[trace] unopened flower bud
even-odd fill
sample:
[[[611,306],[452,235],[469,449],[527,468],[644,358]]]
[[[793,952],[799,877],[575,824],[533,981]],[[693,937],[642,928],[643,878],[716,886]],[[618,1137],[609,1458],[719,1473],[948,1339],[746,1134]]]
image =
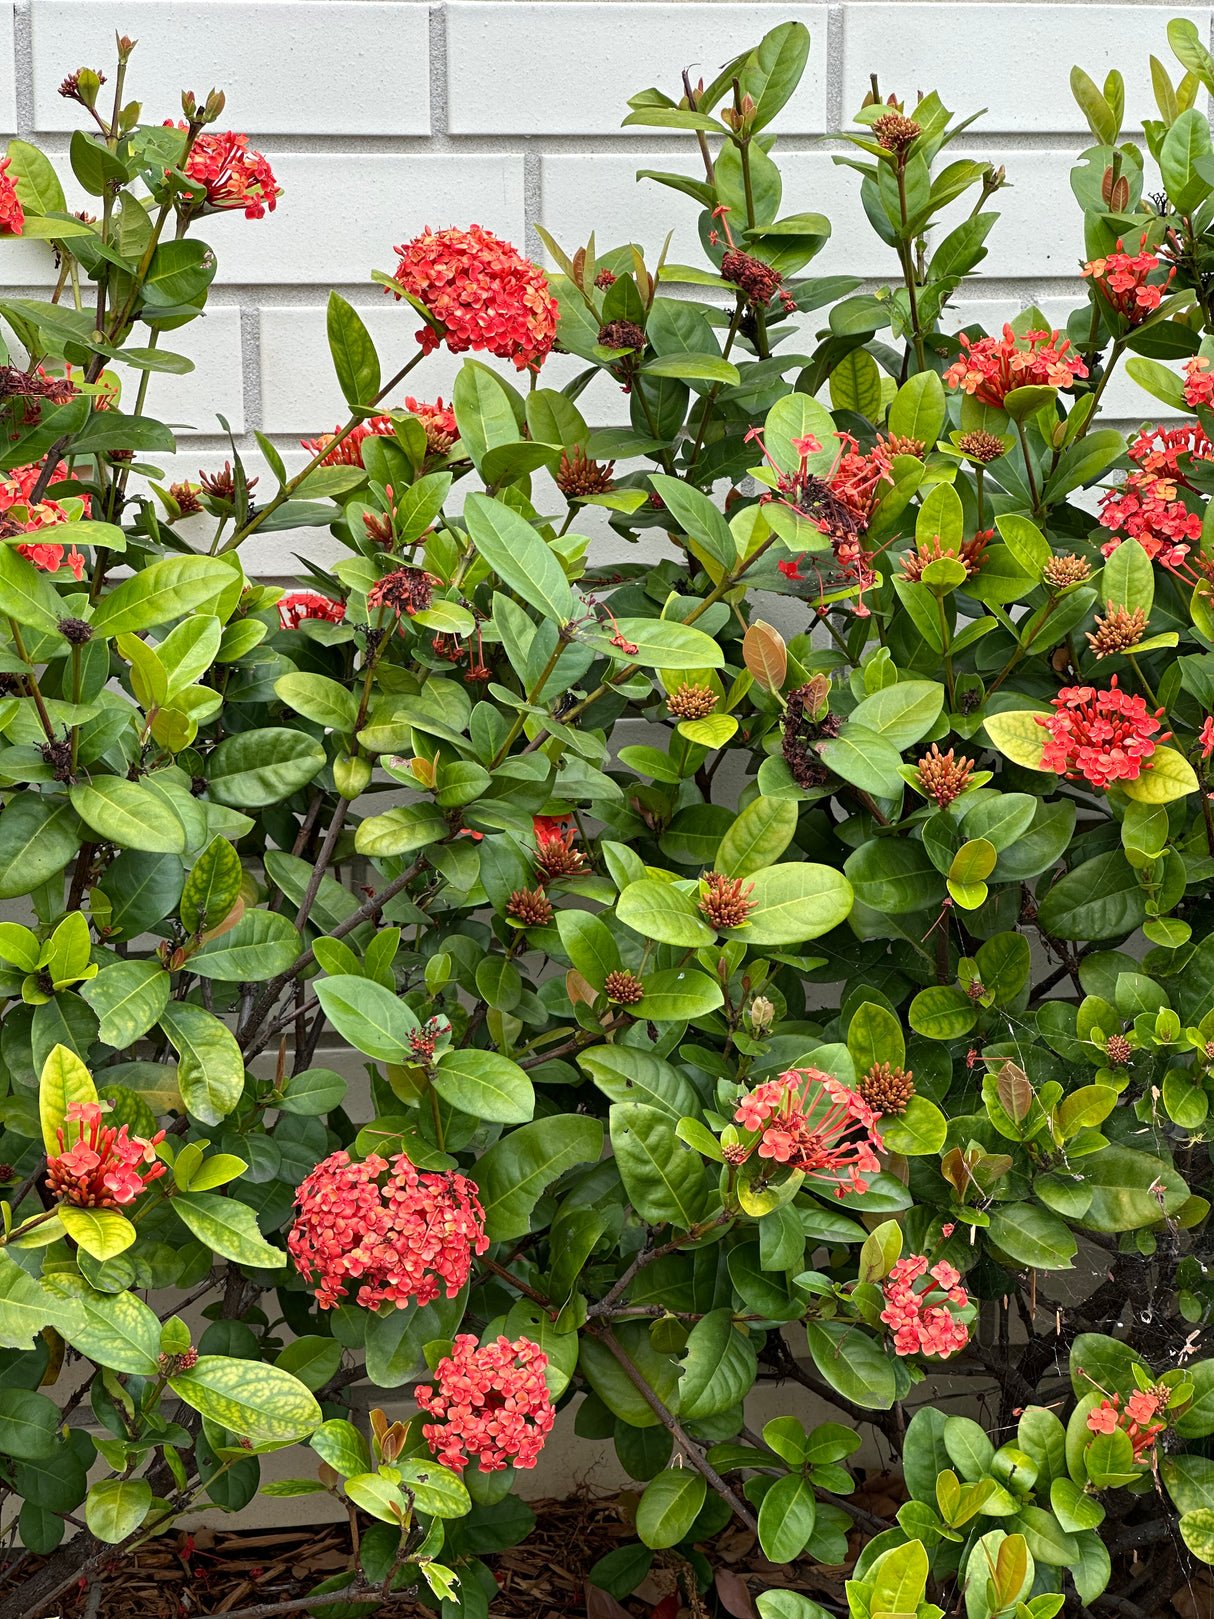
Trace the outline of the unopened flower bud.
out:
[[[124,35],[116,35],[116,48],[120,64],[126,64],[138,42]]]
[[[213,122],[218,119],[226,104],[226,94],[220,90],[212,90],[208,95],[204,111],[206,122]]]
[[[769,1028],[774,1020],[775,1010],[774,1004],[764,996],[756,996],[752,1003],[750,1010],[750,1018],[752,1029],[756,1034],[761,1034]]]

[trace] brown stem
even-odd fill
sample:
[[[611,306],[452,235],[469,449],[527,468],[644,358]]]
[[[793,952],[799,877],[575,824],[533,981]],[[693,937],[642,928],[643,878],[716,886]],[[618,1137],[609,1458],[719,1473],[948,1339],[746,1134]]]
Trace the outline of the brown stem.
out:
[[[349,808],[349,801],[342,796],[337,804],[324,842],[314,866],[295,920],[295,928],[301,932],[307,922],[322,880],[329,865]]]
[[[642,1397],[677,1441],[687,1459],[704,1477],[748,1529],[757,1533],[757,1521],[750,1510],[709,1463],[694,1440],[686,1432],[639,1372],[610,1330],[586,1328],[612,1354]]]

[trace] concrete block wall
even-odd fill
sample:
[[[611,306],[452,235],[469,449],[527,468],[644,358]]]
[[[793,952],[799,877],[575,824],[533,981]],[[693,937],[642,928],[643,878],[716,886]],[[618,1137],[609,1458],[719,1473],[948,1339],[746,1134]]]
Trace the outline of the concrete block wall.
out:
[[[324,303],[332,285],[365,310],[389,374],[412,350],[416,318],[368,281],[370,270],[393,268],[393,247],[426,227],[482,223],[542,259],[537,222],[570,249],[595,232],[599,248],[637,240],[653,261],[672,228],[672,259],[697,262],[696,204],[634,174],[642,167],[697,171],[691,137],[620,126],[628,96],[653,83],[673,92],[684,64],[705,77],[776,22],[796,17],[812,32],[810,67],[778,122],[786,212],[817,210],[832,218],[835,235],[807,272],[860,274],[872,288],[893,279],[897,266],[864,220],[855,175],[830,162],[875,70],[884,89],[910,98],[933,87],[957,113],[989,109],[951,150],[1003,163],[1013,184],[993,201],[1003,212],[978,275],[959,291],[954,319],[997,325],[1033,300],[1057,320],[1076,302],[1083,234],[1067,171],[1089,139],[1067,83],[1074,62],[1099,82],[1114,65],[1126,74],[1128,133],[1152,114],[1148,54],[1176,69],[1165,39],[1167,19],[1183,13],[1209,38],[1214,8],[1164,4],[922,3],[918,0],[750,0],[251,0],[0,0],[0,134],[16,133],[63,159],[83,111],[56,94],[64,73],[83,64],[110,68],[115,30],[139,40],[126,87],[150,119],[176,116],[179,88],[226,90],[225,126],[244,131],[269,158],[285,192],[274,213],[257,222],[236,214],[206,220],[201,233],[216,249],[221,267],[205,317],[171,339],[198,367],[188,378],[153,378],[149,405],[179,427],[179,455],[164,459],[168,477],[194,476],[224,459],[216,413],[226,415],[254,472],[259,468],[254,429],[270,434],[292,468],[303,463],[298,438],[331,428],[342,409],[324,341]],[[53,271],[45,244],[0,242],[0,294],[43,295]],[[324,530],[259,539],[248,563],[271,577],[290,571],[292,551],[332,554]],[[418,397],[448,396],[458,362],[440,352],[409,379]],[[599,426],[627,419],[624,401],[606,379],[583,396],[583,408]],[[1106,395],[1112,416],[1132,422],[1153,406],[1132,383],[1119,382]],[[559,386],[579,364],[556,356],[544,376]],[[825,321],[818,313],[806,322],[805,343]]]

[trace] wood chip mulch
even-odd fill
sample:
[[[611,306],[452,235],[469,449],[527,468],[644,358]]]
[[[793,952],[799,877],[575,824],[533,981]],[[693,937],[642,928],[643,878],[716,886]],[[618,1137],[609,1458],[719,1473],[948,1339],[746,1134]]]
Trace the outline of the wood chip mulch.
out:
[[[537,1526],[523,1544],[484,1558],[498,1579],[499,1593],[491,1605],[491,1619],[708,1619],[714,1615],[758,1619],[754,1596],[779,1585],[801,1591],[831,1610],[847,1612],[843,1586],[851,1563],[831,1569],[804,1559],[792,1565],[774,1566],[764,1558],[751,1531],[732,1525],[700,1547],[714,1568],[715,1590],[699,1597],[688,1564],[674,1552],[657,1552],[649,1576],[623,1604],[586,1582],[589,1569],[605,1554],[636,1538],[630,1522],[639,1493],[602,1496],[586,1490],[566,1500],[534,1500]],[[162,1537],[104,1568],[93,1581],[63,1594],[42,1619],[206,1619],[256,1608],[270,1615],[278,1604],[303,1597],[320,1581],[349,1566],[349,1529],[343,1524],[258,1531],[204,1529]],[[879,1517],[891,1516],[905,1493],[900,1482],[876,1474],[853,1499]],[[433,1610],[401,1595],[380,1606],[382,1619],[434,1619]],[[0,1615],[15,1598],[30,1562],[24,1563],[14,1586],[5,1585],[0,1564]],[[856,1534],[849,1549],[853,1561],[866,1537]],[[311,1611],[320,1619],[336,1610],[320,1605]]]

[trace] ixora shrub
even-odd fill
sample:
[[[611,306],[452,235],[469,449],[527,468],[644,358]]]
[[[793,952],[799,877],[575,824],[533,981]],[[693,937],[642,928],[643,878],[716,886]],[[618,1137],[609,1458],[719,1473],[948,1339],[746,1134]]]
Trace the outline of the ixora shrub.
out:
[[[183,122],[141,123],[122,39],[112,90],[85,68],[62,85],[83,110],[69,164],[99,217],[72,214],[48,158],[14,141],[0,177],[0,229],[55,254],[55,296],[0,301],[10,351],[0,372],[0,787],[1,994],[0,1510],[14,1545],[3,1611],[33,1617],[78,1578],[204,1503],[239,1510],[262,1489],[262,1457],[294,1446],[266,1493],[331,1495],[359,1525],[354,1562],[315,1593],[317,1611],[360,1615],[391,1590],[479,1619],[495,1589],[483,1557],[526,1536],[532,1516],[512,1491],[575,1394],[577,1432],[608,1440],[640,1487],[635,1539],[595,1567],[595,1584],[625,1599],[660,1556],[693,1593],[713,1579],[699,1544],[736,1517],[772,1562],[848,1563],[850,1613],[1050,1619],[1066,1605],[1154,1614],[1214,1550],[1214,1359],[1204,1359],[1214,1045],[1214,552],[1206,498],[1214,489],[1214,148],[1195,96],[1214,87],[1214,63],[1183,20],[1168,29],[1184,77],[1150,64],[1161,118],[1121,144],[1122,79],[1072,81],[1094,138],[1072,173],[1082,300],[1062,331],[1029,308],[996,333],[942,331],[948,300],[982,258],[1003,173],[945,150],[962,128],[935,97],[866,101],[847,158],[892,269],[881,290],[803,273],[831,231],[821,214],[783,211],[771,127],[806,65],[809,35],[784,23],[707,85],[637,95],[627,123],[690,133],[704,176],[646,174],[701,204],[702,264],[551,242],[551,277],[480,228],[427,231],[373,277],[399,303],[401,366],[388,381],[356,309],[331,298],[330,348],[351,415],[291,478],[268,439],[258,503],[241,458],[168,488],[156,463],[176,442],[145,410],[148,375],[189,371],[171,337],[204,309],[216,261],[202,237],[212,213],[239,208],[252,228],[279,200],[270,163],[187,93]],[[329,529],[343,558],[285,594],[247,579],[239,547],[255,531]],[[889,1521],[853,1504],[849,1459],[869,1432],[900,1460],[908,1497]],[[1100,401],[1118,366],[1161,402],[1168,426],[1100,427]],[[395,395],[407,372],[439,345],[467,353],[449,406]],[[830,1403],[832,1421],[747,1420],[760,1379]],[[577,398],[603,375],[627,396],[629,428],[591,431]],[[327,1035],[365,1056],[371,1110],[317,1057]],[[787,1587],[757,1595],[762,1619],[821,1619],[815,1602]],[[788,642],[756,613],[760,591],[804,625]],[[619,545],[593,563],[581,528],[605,519]],[[582,361],[563,388],[544,384],[553,348]],[[629,559],[642,534],[669,547],[653,567]]]

